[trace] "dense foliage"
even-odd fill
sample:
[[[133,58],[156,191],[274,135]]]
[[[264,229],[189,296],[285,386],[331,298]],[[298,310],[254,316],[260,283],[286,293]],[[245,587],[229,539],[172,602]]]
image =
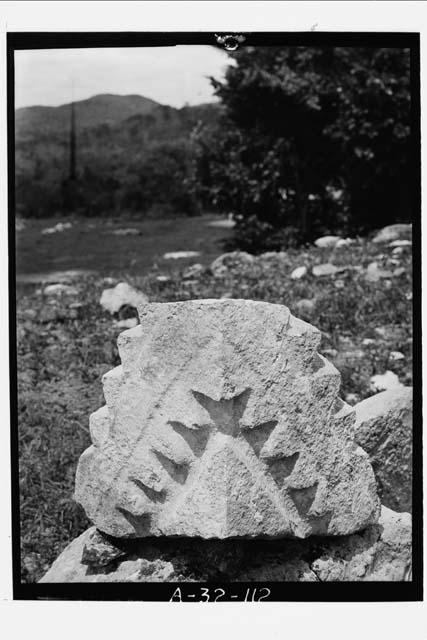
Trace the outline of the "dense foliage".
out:
[[[245,47],[231,55],[234,61],[228,68],[224,82],[212,81],[225,109],[225,115],[220,121],[206,125],[195,132],[195,187],[206,207],[214,205],[224,212],[232,212],[238,224],[236,238],[242,248],[255,251],[265,248],[277,249],[328,232],[362,232],[388,223],[410,221],[410,82],[408,50],[387,48],[303,47]]]
[[[194,193],[189,186],[192,153],[190,135],[199,122],[210,122],[216,117],[217,105],[205,105],[176,109],[159,104],[139,96],[97,96],[89,100],[75,103],[76,123],[76,180],[69,180],[70,152],[70,104],[59,107],[34,107],[18,110],[16,118],[16,192],[17,214],[27,218],[39,218],[71,213],[88,216],[135,215],[140,218],[151,216],[192,215],[197,212],[198,204]]]

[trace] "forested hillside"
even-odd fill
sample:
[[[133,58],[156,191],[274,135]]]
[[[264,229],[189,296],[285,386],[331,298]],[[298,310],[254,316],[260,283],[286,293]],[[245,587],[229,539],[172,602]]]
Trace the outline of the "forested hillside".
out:
[[[122,96],[106,94],[74,103],[76,130],[76,181],[69,181],[71,104],[54,107],[25,107],[16,111],[16,193],[17,213],[25,217],[44,217],[58,214],[75,213],[86,215],[120,215],[134,213],[141,217],[152,215],[197,214],[197,204],[186,185],[189,177],[191,133],[198,126],[214,122],[220,109],[215,103],[178,109],[160,104],[141,96]]]

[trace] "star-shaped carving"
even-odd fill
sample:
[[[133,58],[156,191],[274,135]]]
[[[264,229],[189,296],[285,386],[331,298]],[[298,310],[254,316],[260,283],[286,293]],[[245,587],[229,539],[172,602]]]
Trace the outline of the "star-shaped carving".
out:
[[[224,399],[216,400],[200,392],[192,390],[193,395],[197,401],[208,413],[215,429],[220,432],[230,436],[235,437],[241,433],[240,421],[246,408],[251,391],[249,388],[239,394],[229,399]]]

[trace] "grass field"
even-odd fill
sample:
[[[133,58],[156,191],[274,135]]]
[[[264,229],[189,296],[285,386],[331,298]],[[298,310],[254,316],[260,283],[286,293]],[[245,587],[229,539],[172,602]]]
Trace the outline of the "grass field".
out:
[[[175,251],[198,251],[202,254],[196,261],[207,264],[222,251],[220,242],[231,234],[228,230],[209,226],[210,221],[217,220],[213,215],[193,218],[182,218],[138,221],[118,219],[70,219],[62,218],[34,220],[26,220],[24,229],[18,233],[16,244],[16,270],[18,276],[41,274],[62,270],[94,271],[105,276],[122,273],[136,275],[144,274],[155,265],[164,270],[169,270],[175,266],[175,261],[162,259],[165,253]],[[71,228],[59,233],[43,234],[42,231],[53,226],[59,222],[71,222]],[[141,235],[114,235],[117,230],[127,228],[138,229]]]
[[[55,224],[51,221],[28,223],[24,231],[19,232],[17,270],[20,276],[66,269],[89,269],[96,273],[78,277],[73,283],[79,293],[69,297],[47,297],[38,283],[18,283],[17,294],[19,444],[20,466],[22,580],[29,582],[37,580],[68,542],[88,525],[85,515],[72,500],[75,470],[79,456],[89,444],[88,415],[103,404],[101,375],[119,363],[116,341],[119,331],[112,318],[99,304],[105,276],[127,281],[145,292],[151,301],[166,301],[226,297],[263,300],[287,305],[294,314],[312,323],[322,331],[321,352],[333,361],[342,374],[342,397],[352,404],[372,394],[370,376],[392,370],[403,384],[412,384],[412,276],[410,248],[405,248],[399,256],[393,255],[391,248],[362,240],[336,251],[307,247],[277,255],[267,254],[244,266],[238,265],[215,277],[208,268],[190,279],[183,278],[183,269],[195,261],[206,265],[223,251],[217,241],[228,235],[229,231],[206,226],[206,219],[188,219],[165,222],[112,223],[118,227],[140,227],[143,235],[118,237],[107,233],[105,221],[86,221],[83,225],[96,224],[86,232],[79,229],[43,236],[40,229]],[[311,267],[328,261],[351,268],[334,276],[316,277],[310,273]],[[366,267],[374,260],[384,269],[398,272],[375,282],[366,279]],[[202,255],[191,260],[165,261],[161,257],[165,251],[198,250]],[[299,280],[290,278],[293,268],[308,266],[308,274]],[[169,274],[169,280],[158,281],[159,274]],[[397,360],[393,352],[403,355]]]

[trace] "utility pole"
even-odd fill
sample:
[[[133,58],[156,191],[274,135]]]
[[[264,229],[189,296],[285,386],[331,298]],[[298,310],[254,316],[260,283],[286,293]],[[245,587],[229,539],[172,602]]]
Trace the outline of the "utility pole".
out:
[[[71,111],[70,134],[70,156],[69,179],[75,182],[76,178],[76,143],[75,120],[75,109],[74,100],[71,103]]]
[[[74,82],[72,82],[72,95],[71,108],[70,135],[70,157],[69,178],[72,182],[76,180],[76,138],[75,115],[74,92]]]

